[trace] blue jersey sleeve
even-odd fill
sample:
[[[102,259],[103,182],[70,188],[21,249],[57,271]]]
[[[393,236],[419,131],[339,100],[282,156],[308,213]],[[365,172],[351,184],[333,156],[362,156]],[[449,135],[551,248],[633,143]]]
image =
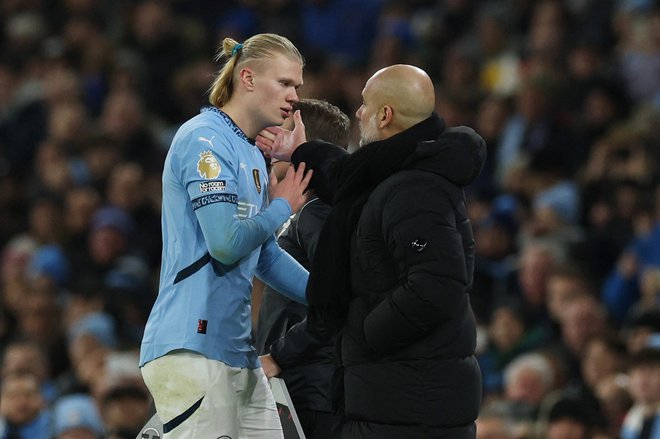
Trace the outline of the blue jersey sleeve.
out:
[[[308,277],[308,271],[301,265],[289,254],[279,247],[275,240],[274,235],[263,244],[257,267],[257,277],[277,291],[293,300],[305,305],[308,305],[305,293]]]
[[[211,256],[226,265],[231,265],[250,253],[271,236],[273,236],[278,227],[286,221],[291,212],[288,202],[280,198],[274,199],[269,207],[254,217],[242,220],[238,218],[236,204],[221,202],[198,209],[196,213]]]
[[[222,136],[207,130],[192,131],[186,140],[184,152],[179,161],[180,169],[180,178],[188,193],[211,256],[224,264],[231,265],[250,253],[267,240],[291,216],[291,209],[288,202],[282,198],[276,198],[264,209],[253,217],[241,219],[238,214],[238,192],[237,157],[230,144],[222,141]]]

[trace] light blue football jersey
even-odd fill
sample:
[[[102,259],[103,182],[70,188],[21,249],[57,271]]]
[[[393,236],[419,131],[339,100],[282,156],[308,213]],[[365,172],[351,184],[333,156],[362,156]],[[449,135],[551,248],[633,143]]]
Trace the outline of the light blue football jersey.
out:
[[[307,272],[277,246],[273,233],[290,217],[291,211],[287,200],[278,198],[268,203],[268,178],[265,161],[260,151],[224,112],[208,106],[178,129],[166,158],[163,172],[162,227],[163,246],[159,293],[146,324],[140,352],[140,365],[178,349],[188,349],[235,367],[259,368],[257,355],[251,344],[251,298],[252,278],[256,274],[268,283],[279,284],[287,295],[303,303]]]

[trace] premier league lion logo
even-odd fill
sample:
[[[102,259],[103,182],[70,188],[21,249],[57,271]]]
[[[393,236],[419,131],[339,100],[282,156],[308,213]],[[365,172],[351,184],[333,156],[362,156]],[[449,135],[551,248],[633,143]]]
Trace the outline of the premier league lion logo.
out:
[[[197,164],[197,170],[200,176],[205,179],[212,179],[217,178],[221,171],[221,168],[219,163],[211,151],[205,151],[200,154],[200,158]]]

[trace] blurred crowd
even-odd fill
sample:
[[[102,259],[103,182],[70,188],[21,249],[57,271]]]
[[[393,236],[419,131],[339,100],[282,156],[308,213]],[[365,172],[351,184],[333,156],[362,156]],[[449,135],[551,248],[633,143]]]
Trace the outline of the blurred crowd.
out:
[[[228,35],[240,41],[258,32],[275,32],[291,38],[307,59],[301,97],[326,99],[352,116],[361,103],[363,82],[378,68],[400,62],[424,67],[436,84],[436,110],[450,126],[471,125],[488,141],[487,167],[468,193],[476,243],[476,273],[471,299],[479,326],[478,357],[484,379],[484,401],[478,425],[479,438],[641,438],[660,431],[660,201],[660,1],[651,0],[0,0],[0,349],[0,437],[66,438],[70,431],[86,431],[90,438],[134,438],[150,414],[151,402],[137,368],[137,351],[147,316],[157,292],[160,258],[160,172],[167,149],[177,127],[206,103],[208,89],[219,66],[214,58],[219,41]]]

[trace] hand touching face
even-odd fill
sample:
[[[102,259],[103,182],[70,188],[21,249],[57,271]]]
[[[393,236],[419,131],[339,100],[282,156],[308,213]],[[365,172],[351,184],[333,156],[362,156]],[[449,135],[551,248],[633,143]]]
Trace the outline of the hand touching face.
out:
[[[260,132],[256,139],[256,144],[265,155],[272,158],[289,162],[294,151],[299,145],[306,142],[305,127],[303,123],[300,111],[296,111],[293,116],[295,127],[292,131],[287,130],[281,127],[277,126],[270,127]]]

